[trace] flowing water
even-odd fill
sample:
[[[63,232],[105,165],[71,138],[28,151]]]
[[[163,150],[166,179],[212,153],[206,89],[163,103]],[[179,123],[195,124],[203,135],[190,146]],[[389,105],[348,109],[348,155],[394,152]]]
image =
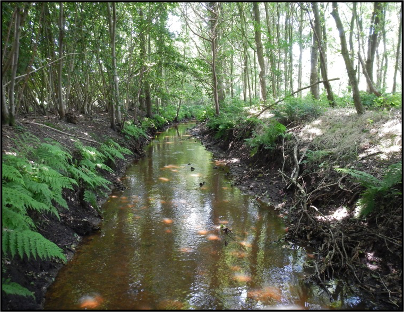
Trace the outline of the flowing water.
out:
[[[46,296],[45,310],[107,309],[111,310],[164,309],[325,309],[333,307],[345,309],[360,308],[360,299],[340,291],[333,305],[325,292],[316,286],[303,283],[305,272],[303,265],[307,256],[305,250],[282,240],[286,228],[275,211],[232,186],[225,166],[212,158],[212,154],[185,131],[193,124],[183,124],[159,134],[147,148],[147,155],[129,167],[123,180],[127,190],[113,192],[102,208],[104,220],[101,231],[85,239],[71,261],[61,270]],[[338,282],[330,288],[344,289]],[[233,231],[225,233],[220,225]]]

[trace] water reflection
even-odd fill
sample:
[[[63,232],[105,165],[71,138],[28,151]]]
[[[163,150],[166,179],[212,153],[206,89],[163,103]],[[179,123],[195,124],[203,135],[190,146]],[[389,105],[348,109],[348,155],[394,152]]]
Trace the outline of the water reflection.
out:
[[[112,194],[103,207],[104,221],[101,232],[87,239],[69,264],[62,269],[47,295],[45,309],[55,310],[84,309],[128,309],[233,309],[298,308],[311,309],[329,307],[329,299],[315,287],[303,284],[302,279],[304,272],[303,265],[306,255],[303,249],[292,246],[272,243],[284,235],[285,228],[275,211],[243,194],[228,181],[222,163],[212,160],[212,155],[200,144],[189,138],[184,125],[162,133],[148,148],[146,157],[136,162],[128,170],[122,181],[128,189]],[[220,230],[220,224],[232,230],[231,237]]]

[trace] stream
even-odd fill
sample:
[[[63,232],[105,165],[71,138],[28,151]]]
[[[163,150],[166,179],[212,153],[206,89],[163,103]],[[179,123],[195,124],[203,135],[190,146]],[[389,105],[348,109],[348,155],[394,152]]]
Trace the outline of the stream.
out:
[[[47,292],[44,308],[48,310],[64,310],[95,309],[99,310],[184,309],[360,309],[363,303],[360,298],[349,294],[345,285],[335,282],[328,285],[331,292],[336,294],[333,301],[318,285],[303,282],[304,276],[310,273],[303,266],[308,256],[304,248],[284,241],[285,226],[275,210],[247,195],[242,194],[237,187],[232,186],[227,167],[214,159],[211,153],[187,133],[193,122],[173,127],[159,134],[146,149],[146,156],[129,166],[125,175],[121,180],[127,189],[114,191],[102,206],[104,220],[101,231],[84,239],[71,261],[61,269],[56,279]]]

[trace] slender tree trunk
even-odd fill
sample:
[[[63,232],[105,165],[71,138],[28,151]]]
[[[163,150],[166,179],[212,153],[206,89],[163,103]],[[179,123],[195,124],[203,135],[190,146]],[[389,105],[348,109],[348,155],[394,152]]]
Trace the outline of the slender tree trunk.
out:
[[[211,43],[212,61],[212,65],[213,87],[213,91],[215,107],[215,111],[216,115],[219,115],[220,111],[219,107],[218,84],[217,74],[216,70],[217,52],[217,35],[218,15],[217,2],[209,2],[209,4],[211,15]]]
[[[369,76],[371,82],[373,82],[373,71],[375,54],[378,44],[379,25],[380,21],[380,16],[382,13],[382,9],[383,3],[379,2],[374,2],[374,10],[372,14],[372,18],[370,27],[369,31],[368,46],[368,50],[366,62],[366,70]],[[367,89],[369,93],[372,87],[368,84],[368,88]]]
[[[343,56],[347,71],[350,83],[352,88],[354,103],[356,110],[358,114],[363,114],[364,110],[363,106],[361,102],[356,76],[355,69],[354,71],[352,60],[350,59],[346,41],[345,32],[341,21],[339,16],[338,9],[338,5],[335,1],[331,4],[333,9],[331,14],[336,22],[336,26],[339,32],[340,39],[341,45],[341,52]]]
[[[260,67],[259,77],[261,90],[261,98],[263,101],[265,105],[266,102],[266,92],[265,67],[265,63],[263,53],[263,47],[261,39],[261,26],[259,6],[258,2],[253,2],[253,8],[255,24],[254,25],[254,32],[257,51],[258,62]]]
[[[312,95],[315,99],[319,99],[319,85],[317,84],[313,85],[314,83],[318,81],[318,51],[317,42],[315,36],[315,32],[313,31],[312,41],[311,54],[311,66],[310,83],[312,86],[310,90]]]
[[[302,63],[303,45],[303,41],[302,43],[303,38],[302,34],[303,26],[303,18],[304,12],[302,8],[300,11],[299,31],[299,53],[298,72],[298,89],[301,89],[302,83]],[[302,97],[302,93],[300,91],[299,95],[300,99]]]
[[[66,108],[63,99],[62,77],[63,69],[63,59],[59,60],[58,81],[58,104],[59,119],[64,119],[65,115]],[[60,9],[59,22],[59,58],[63,57],[63,45],[64,19],[63,6],[63,2],[60,2],[59,5]]]
[[[317,2],[312,2],[312,7],[314,15],[314,25],[313,30],[317,41],[317,45],[319,49],[320,57],[320,66],[322,78],[324,82],[324,87],[327,92],[327,98],[330,106],[334,108],[335,102],[334,104],[334,99],[330,83],[328,80],[325,52],[323,48],[324,44],[323,43],[322,37],[321,22]]]
[[[269,55],[270,65],[271,86],[272,88],[272,96],[275,97],[276,95],[275,69],[274,54],[273,49],[267,49],[267,54]],[[273,46],[273,37],[271,29],[270,18],[268,4],[268,2],[264,2],[265,7],[266,19],[267,28],[268,34],[268,40],[271,46]]]
[[[397,78],[397,74],[400,58],[401,45],[402,27],[402,7],[400,7],[399,24],[398,40],[396,54],[395,64],[394,68],[393,85],[392,92],[393,94],[396,93],[397,84],[396,80]]]
[[[115,81],[116,68],[115,45],[115,30],[116,32],[114,17],[115,16],[111,15],[110,3],[107,2],[108,19],[109,25],[110,42],[111,46],[112,67],[111,96],[109,111],[110,115],[111,128],[116,131],[116,108],[114,108],[118,105],[117,98],[117,91]],[[115,4],[116,3],[112,3],[114,11]]]
[[[21,31],[20,24],[21,26],[21,17],[20,8],[17,7],[16,11],[14,27],[14,33],[13,52],[11,64],[11,79],[9,91],[9,110],[8,121],[10,126],[15,126],[15,112],[16,114],[15,107],[15,79],[17,70],[19,55],[19,48],[20,44],[19,40]]]

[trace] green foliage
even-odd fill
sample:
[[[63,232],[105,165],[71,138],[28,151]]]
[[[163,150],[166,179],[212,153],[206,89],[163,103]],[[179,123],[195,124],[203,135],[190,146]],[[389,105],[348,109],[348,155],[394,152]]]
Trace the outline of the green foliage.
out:
[[[236,124],[236,116],[232,114],[229,114],[225,112],[222,112],[219,116],[215,116],[209,119],[209,120],[206,125],[210,129],[216,132],[215,137],[217,139],[222,138],[226,138],[228,135],[230,130],[234,129],[234,128]]]
[[[280,122],[284,124],[291,123],[302,123],[300,122],[313,119],[321,115],[321,114],[324,109],[324,102],[314,100],[309,96],[303,99],[297,98],[290,98],[286,99],[284,104],[278,105],[273,112],[275,116]]]
[[[317,163],[322,160],[327,156],[331,155],[333,152],[329,150],[318,150],[312,151],[314,150],[308,150],[306,153],[306,159],[301,162],[304,163]]]
[[[129,149],[123,147],[111,139],[108,139],[107,141],[102,144],[101,145],[99,149],[101,153],[102,153],[109,159],[113,162],[115,163],[115,158],[124,159],[124,154],[128,155],[133,154]]]
[[[80,142],[76,142],[75,145],[79,152],[81,157],[79,159],[75,159],[74,166],[69,167],[69,171],[76,180],[79,181],[81,186],[85,189],[90,189],[101,193],[101,187],[107,189],[110,182],[102,177],[97,170],[102,169],[112,172],[114,171],[104,163],[107,157],[100,151],[94,148],[89,146],[85,146]]]
[[[369,109],[378,109],[399,107],[402,106],[402,95],[397,93],[398,94],[384,94],[378,98],[375,94],[366,92],[364,91],[360,91],[360,95],[361,101],[364,106],[365,107]]]
[[[401,187],[399,188],[394,188],[402,183],[402,163],[395,163],[397,164],[390,165],[382,180],[380,180],[368,173],[362,171],[345,168],[334,168],[338,172],[345,173],[351,176],[365,187],[367,189],[363,192],[359,203],[362,207],[360,212],[360,216],[364,217],[373,211],[377,203],[379,203],[385,199],[392,196],[402,195]]]
[[[157,114],[155,114],[152,119],[153,119],[153,122],[155,129],[159,129],[161,128],[168,123],[168,119],[167,119],[164,117]],[[175,116],[174,117],[173,119],[170,119],[170,121],[174,120]]]
[[[43,213],[51,213],[59,217],[57,211],[52,202],[56,202],[67,209],[66,201],[61,196],[62,187],[72,188],[72,185],[75,181],[64,176],[46,165],[28,161],[24,156],[4,155],[2,165],[2,249],[3,255],[11,255],[13,258],[17,253],[21,258],[25,255],[29,258],[38,256],[43,259],[56,258],[66,260],[61,250],[58,246],[35,231],[35,224],[28,214],[30,209]]]
[[[142,123],[142,127],[137,127],[139,126],[134,125],[132,121],[126,121],[124,127],[122,131],[125,135],[126,138],[128,139],[132,138],[136,140],[139,140],[142,136],[146,138],[148,137],[143,127],[143,125]]]
[[[254,131],[253,137],[245,140],[247,144],[251,149],[251,155],[255,155],[260,147],[267,149],[271,149],[275,147],[276,142],[278,138],[286,135],[287,128],[276,120],[271,120],[270,125],[265,125],[264,129],[260,132]]]
[[[13,295],[18,295],[22,296],[35,298],[34,293],[30,291],[26,288],[17,283],[9,281],[11,280],[2,278],[2,292],[3,290],[6,294]]]
[[[193,115],[199,122],[203,122],[214,117],[215,113],[213,107],[198,106],[200,108],[195,111],[193,111]]]
[[[2,251],[4,255],[9,254],[13,257],[18,253],[18,254],[22,259],[25,254],[29,259],[31,255],[36,259],[37,256],[42,259],[58,258],[66,262],[66,258],[61,248],[60,248],[54,243],[50,241],[44,237],[39,233],[31,230],[9,229],[3,227],[2,232]]]

